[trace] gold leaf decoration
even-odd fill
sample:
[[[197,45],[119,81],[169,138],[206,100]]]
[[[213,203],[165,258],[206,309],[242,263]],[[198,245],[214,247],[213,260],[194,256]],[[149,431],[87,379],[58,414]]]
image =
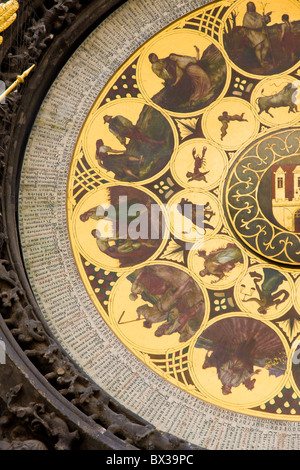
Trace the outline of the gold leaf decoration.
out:
[[[285,320],[285,321],[278,322],[278,324],[280,327],[286,334],[290,341],[292,341],[300,332],[300,321],[298,320],[294,320],[293,325],[289,320]]]
[[[161,257],[163,259],[165,259],[175,261],[182,263],[184,260],[184,249],[178,244],[173,240],[171,240],[168,245],[165,251]]]
[[[0,32],[2,32],[8,28],[15,20],[17,17],[16,11],[17,11],[19,7],[19,3],[15,0],[9,0],[8,2],[0,4]],[[0,45],[1,45],[3,41],[3,37],[1,35],[0,37]]]

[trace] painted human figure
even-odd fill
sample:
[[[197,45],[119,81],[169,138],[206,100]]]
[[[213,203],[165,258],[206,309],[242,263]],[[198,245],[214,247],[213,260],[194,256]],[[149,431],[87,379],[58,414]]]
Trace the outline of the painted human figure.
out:
[[[247,390],[252,391],[255,387],[256,380],[255,376],[263,369],[271,376],[279,377],[285,374],[287,362],[287,357],[281,340],[277,334],[268,326],[262,322],[246,316],[234,316],[216,322],[212,324],[199,336],[194,347],[208,351],[202,364],[202,369],[215,368],[217,373],[218,378],[221,383],[223,396],[232,393],[232,388],[238,388],[242,391],[242,384]]]
[[[222,141],[227,134],[227,130],[231,121],[247,122],[247,119],[244,119],[244,114],[246,113],[242,113],[241,115],[236,114],[230,116],[227,111],[224,111],[221,116],[218,117],[218,120],[222,123],[221,132],[221,139]]]
[[[243,263],[243,257],[240,249],[234,244],[228,243],[225,248],[220,248],[215,250],[208,254],[207,254],[205,250],[198,250],[197,255],[200,257],[204,258],[204,269],[199,272],[200,276],[203,277],[209,275],[217,276],[217,280],[212,281],[212,283],[216,283],[224,278],[226,273],[230,272],[235,267],[237,263]]]
[[[235,351],[230,351],[231,347],[230,342],[226,343],[225,339],[218,344],[210,356],[207,353],[202,368],[205,369],[212,367],[217,368],[218,377],[222,384],[222,394],[225,395],[232,393],[232,387],[237,387],[243,384],[249,390],[253,390],[255,385],[256,379],[252,377],[259,373],[260,369],[254,371],[254,363],[255,341],[254,337],[243,341],[238,345]]]
[[[296,45],[295,42],[295,38],[292,25],[289,20],[289,15],[285,14],[282,17],[283,24],[281,26],[281,37],[280,37],[282,49],[283,49],[286,59],[291,62],[294,62],[295,58],[295,49]]]
[[[127,139],[138,140],[136,141],[146,142],[150,144],[164,144],[165,142],[161,140],[156,140],[151,138],[145,134],[140,132],[137,126],[133,124],[130,120],[125,117],[121,115],[114,116],[105,115],[103,119],[105,124],[108,123],[109,127],[109,131],[115,136],[124,147],[127,147]]]
[[[266,57],[270,49],[270,43],[267,32],[266,26],[271,20],[271,12],[263,15],[259,14],[256,10],[255,2],[247,2],[247,11],[244,16],[243,21],[243,26],[245,33],[254,49],[257,58],[259,63],[264,68]]]
[[[111,238],[107,239],[103,238],[97,229],[93,229],[90,234],[95,238],[97,246],[101,252],[105,254],[111,258],[116,259],[120,262],[121,267],[133,266],[142,262],[150,256],[156,248],[156,241],[152,240],[142,240],[140,239],[136,240],[128,238],[128,239]]]
[[[208,93],[212,86],[211,80],[208,74],[202,68],[199,63],[200,58],[199,53],[199,48],[195,46],[196,52],[196,57],[186,56],[172,53],[167,57],[160,60],[155,53],[151,53],[148,58],[152,66],[152,71],[160,78],[164,80],[163,85],[174,87],[180,82],[185,73],[190,78],[192,85],[192,93],[190,94],[189,101],[192,104]]]
[[[141,305],[137,308],[137,321],[143,318],[143,324],[144,328],[150,329],[154,323],[161,323],[153,334],[157,337],[179,333],[179,342],[187,341],[194,333],[198,328],[204,313],[204,302],[203,297],[192,278],[185,273],[171,267],[158,265],[146,267],[139,270],[132,284],[130,299],[134,301],[140,295],[145,300],[147,300],[147,304]]]
[[[117,240],[107,239],[103,239],[97,229],[93,229],[91,233],[96,240],[97,245],[101,252],[106,253],[110,256],[114,257],[118,257],[120,255],[125,255],[130,254],[136,251],[142,247],[145,243],[138,240],[126,239],[128,240],[123,240],[115,239]],[[115,245],[110,245],[108,241],[113,241]]]
[[[96,152],[95,156],[96,160],[100,167],[104,168],[105,170],[113,172],[116,177],[122,178],[127,175],[135,179],[139,178],[130,170],[129,166],[131,162],[139,162],[140,165],[143,161],[143,157],[136,157],[128,155],[124,155],[124,152],[121,150],[115,150],[110,147],[105,145],[102,139],[98,139],[96,143]]]

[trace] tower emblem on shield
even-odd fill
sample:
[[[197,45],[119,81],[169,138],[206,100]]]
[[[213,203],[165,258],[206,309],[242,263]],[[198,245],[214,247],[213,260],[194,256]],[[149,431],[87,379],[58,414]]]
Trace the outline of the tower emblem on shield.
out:
[[[272,206],[273,214],[279,224],[289,231],[299,233],[300,231],[300,165],[292,164],[284,164],[282,165],[274,165],[272,169]]]

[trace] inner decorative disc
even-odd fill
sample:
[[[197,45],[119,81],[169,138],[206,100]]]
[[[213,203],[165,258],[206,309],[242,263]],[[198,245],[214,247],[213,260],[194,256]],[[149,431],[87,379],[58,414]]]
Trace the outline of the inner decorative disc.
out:
[[[259,255],[269,260],[295,266],[300,266],[300,128],[287,128],[266,133],[237,155],[229,171],[224,188],[224,198],[227,217],[234,232],[247,246]]]
[[[99,312],[121,342],[159,375],[198,397],[230,409],[243,409],[249,413],[260,414],[263,405],[284,387],[289,375],[290,340],[273,320],[292,322],[288,313],[294,309],[295,287],[291,275],[277,266],[300,266],[300,130],[297,126],[298,112],[297,49],[292,47],[292,31],[296,39],[298,23],[292,27],[288,20],[282,20],[279,30],[269,24],[269,14],[253,9],[252,3],[238,0],[233,10],[220,1],[213,17],[205,7],[160,32],[138,49],[111,78],[92,106],[79,135],[71,163],[68,185],[68,220],[70,239],[77,266],[85,286]],[[272,47],[285,34],[290,36],[290,56],[272,55]],[[279,3],[273,0],[274,22],[284,14]],[[205,28],[207,15],[213,21],[210,28]],[[287,38],[281,48],[288,48]]]
[[[226,2],[217,2],[214,12],[208,5],[184,17],[146,42],[113,75],[92,106],[80,131],[70,166],[67,201],[69,234],[74,257],[83,282],[99,313],[119,340],[136,356],[155,372],[181,389],[218,406],[265,417],[265,404],[283,390],[292,377],[291,349],[298,330],[299,294],[298,270],[293,278],[289,269],[300,270],[300,136],[298,102],[298,50],[296,44],[300,11],[294,0],[289,0],[291,19],[287,19],[280,3],[272,0],[273,17],[260,6],[238,0],[229,9]],[[267,416],[272,418],[274,410],[269,407]],[[279,40],[282,50],[273,51]],[[300,416],[300,405],[295,415]]]

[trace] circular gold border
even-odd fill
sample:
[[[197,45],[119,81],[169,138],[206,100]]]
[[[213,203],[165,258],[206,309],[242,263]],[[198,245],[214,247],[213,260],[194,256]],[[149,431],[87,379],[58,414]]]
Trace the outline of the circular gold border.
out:
[[[79,213],[83,204],[89,196],[107,188],[112,188],[116,185],[112,183],[106,183],[93,190],[89,191],[79,202],[71,216],[68,212],[68,222],[70,242],[72,247],[73,255],[76,252],[80,253],[85,259],[93,265],[102,269],[114,272],[127,272],[132,270],[133,266],[127,267],[117,267],[107,266],[92,258],[89,254],[78,242],[75,231],[75,218],[79,218]],[[157,196],[148,189],[143,187],[136,187],[136,189],[145,193],[153,199],[160,207],[165,217],[165,230],[164,237],[160,245],[153,255],[143,262],[133,267],[136,269],[145,265],[148,261],[152,261],[161,253],[169,239],[169,235],[166,209]],[[124,183],[118,182],[117,186],[129,187],[129,183]],[[81,274],[81,269],[77,265],[79,271]]]
[[[216,41],[212,37],[204,35],[201,32],[190,29],[174,29],[167,30],[167,35],[170,36],[174,34],[189,34],[196,38],[200,36],[206,39],[216,46],[222,55],[226,66],[226,78],[225,83],[223,89],[218,96],[215,101],[213,101],[208,105],[203,107],[202,109],[187,113],[183,113],[171,111],[165,108],[161,108],[171,116],[176,117],[187,118],[197,116],[203,113],[207,109],[208,109],[217,101],[222,99],[225,95],[229,87],[231,80],[231,70],[224,56],[224,49],[222,49],[221,44]],[[141,74],[140,69],[146,55],[148,54],[152,44],[156,42],[160,41],[162,35],[164,34],[166,38],[166,32],[162,31],[146,42],[143,47],[140,56],[137,66],[137,81],[139,85],[139,88],[143,96],[147,102],[152,103],[152,98],[148,96],[147,92],[144,88],[142,84]],[[188,16],[192,17],[194,16],[189,14]]]
[[[110,321],[110,326],[113,332],[128,349],[135,354],[137,350],[141,353],[152,354],[163,354],[167,355],[169,352],[184,348],[190,344],[197,332],[187,341],[183,343],[179,343],[175,346],[167,349],[158,349],[142,348],[141,346],[137,345],[130,340],[123,334],[115,320],[112,310],[114,304],[113,300],[117,295],[119,285],[129,274],[128,272],[121,276],[112,289],[110,296],[110,301],[108,309]],[[204,299],[205,310],[202,324],[199,330],[201,332],[202,326],[208,321],[210,310],[210,303],[208,294],[205,287],[199,284],[197,277],[185,267],[168,261],[155,260],[146,264],[142,267],[153,265],[166,265],[181,270],[191,277],[199,287]],[[132,270],[130,272],[134,272],[137,268]]]
[[[192,138],[194,139],[189,139],[180,144],[177,149],[176,153],[174,153],[170,161],[170,169],[173,177],[177,183],[181,186],[186,189],[191,189],[195,192],[209,191],[210,190],[216,188],[220,185],[221,180],[225,178],[226,176],[229,164],[228,158],[224,150],[224,149],[218,147],[212,140],[203,138]],[[204,145],[207,143],[218,151],[223,159],[224,167],[222,175],[219,180],[218,180],[213,183],[208,184],[202,187],[189,185],[189,184],[180,179],[175,170],[175,161],[177,157],[179,151],[180,151],[186,147],[193,145],[193,141],[195,145]]]
[[[219,241],[224,240],[224,242],[233,243],[239,248],[242,254],[244,262],[244,265],[239,275],[232,281],[225,283],[227,284],[218,285],[218,283],[209,284],[203,281],[203,279],[196,274],[191,267],[191,259],[199,248],[205,248],[205,240],[203,244],[202,241],[198,244],[196,243],[193,247],[188,256],[187,263],[188,267],[190,271],[195,273],[199,283],[205,287],[210,290],[216,290],[218,291],[227,289],[234,286],[245,274],[248,268],[248,257],[245,253],[243,249],[241,244],[233,238],[226,235],[219,234],[214,237],[214,241]],[[211,241],[212,239],[207,240]]]
[[[288,352],[289,348],[286,339],[279,329],[270,322],[261,319],[253,318],[255,320],[265,324],[273,330],[279,337],[283,345],[287,359],[287,365],[285,373],[275,390],[260,400],[252,402],[246,403],[240,406],[236,404],[229,405],[228,402],[217,399],[212,395],[199,383],[193,363],[193,355],[196,342],[200,335],[194,338],[189,351],[189,355],[191,355],[190,364],[191,364],[190,371],[191,377],[201,393],[209,398],[209,402],[217,406],[234,411],[240,412],[242,409],[245,414],[245,408],[253,408],[262,405],[277,395],[281,391],[288,379],[291,369],[289,356]],[[209,321],[206,326],[202,331],[201,334],[213,324],[228,318],[236,317],[251,318],[251,317],[243,312],[236,312],[219,316]],[[272,413],[272,419],[276,416]]]
[[[113,100],[92,111],[88,114],[87,119],[81,130],[80,138],[82,142],[85,157],[93,170],[105,180],[116,183],[126,183],[129,185],[138,186],[147,184],[161,177],[169,169],[171,160],[173,156],[177,151],[179,138],[176,127],[173,121],[164,110],[160,108],[153,103],[150,104],[144,100],[139,98],[122,98]],[[127,182],[110,176],[107,171],[101,169],[101,167],[97,165],[95,159],[90,154],[87,143],[89,131],[94,122],[101,114],[106,112],[111,107],[115,106],[116,103],[120,105],[121,103],[124,104],[124,109],[128,104],[135,103],[151,107],[157,110],[166,120],[169,124],[173,133],[174,143],[173,151],[170,155],[169,159],[165,166],[161,170],[151,177],[137,181]],[[75,161],[77,154],[75,151],[73,157]],[[81,158],[78,158],[79,163]]]
[[[275,79],[272,77],[267,77],[260,81],[253,89],[251,93],[251,98],[250,102],[253,108],[256,118],[264,125],[273,128],[275,123],[275,127],[279,126],[278,125],[275,120],[274,123],[270,115],[270,118],[266,118],[259,113],[258,106],[256,102],[260,97],[255,95],[259,92],[256,91],[272,80],[274,81],[279,79],[286,80],[287,83],[293,83],[298,81],[300,85],[300,76],[298,80],[297,79],[289,75],[277,75]],[[292,116],[291,120],[287,121],[279,125],[282,127],[295,126],[299,121],[300,117],[296,112],[295,116],[292,112],[291,116]],[[277,90],[280,91],[282,90]],[[271,111],[272,113],[272,108]]]
[[[259,75],[250,73],[236,65],[230,58],[224,46],[224,40],[223,42],[224,31],[222,35],[220,32],[219,39],[220,43],[224,51],[224,55],[225,55],[232,68],[242,75],[252,79],[256,79],[261,80],[265,78],[272,78],[280,76],[282,73],[289,74],[296,70],[300,65],[300,60],[294,65],[286,70],[283,71],[276,74],[267,75],[257,74]],[[229,19],[230,15],[239,5],[246,4],[248,0],[237,0],[228,10],[223,19],[224,26]],[[297,1],[289,0],[296,5],[297,5]],[[284,13],[284,8],[281,12]]]
[[[221,142],[217,142],[210,136],[209,127],[207,124],[208,117],[211,110],[215,108],[220,104],[218,99],[211,107],[204,112],[202,126],[204,134],[208,142],[213,143],[215,146],[224,151],[238,151],[241,147],[249,145],[257,136],[259,131],[260,123],[256,120],[251,136],[247,138],[247,140],[239,144],[225,144]],[[227,97],[219,101],[225,104],[228,103],[242,103],[245,107],[249,109],[251,113],[255,116],[253,106],[248,102],[241,98],[233,97]],[[222,124],[220,122],[216,121],[216,125]]]
[[[240,284],[244,278],[239,279],[234,288],[234,297],[237,304],[240,309],[252,317],[256,319],[263,320],[261,319],[272,320],[277,319],[285,315],[292,306],[295,298],[295,289],[294,284],[287,270],[281,269],[276,266],[271,265],[267,264],[256,264],[248,267],[247,273],[248,272],[253,269],[264,268],[268,268],[279,271],[281,273],[285,276],[288,283],[290,287],[290,298],[288,302],[282,311],[278,313],[268,314],[261,314],[256,311],[250,311],[246,308],[247,304],[242,302],[240,298],[239,290],[241,286]]]
[[[222,215],[223,215],[223,211],[219,201],[213,193],[200,190],[187,189],[183,189],[183,190],[179,192],[172,196],[168,202],[167,207],[168,208],[174,204],[174,200],[179,196],[177,195],[182,195],[182,197],[188,197],[189,194],[194,195],[200,195],[207,198],[208,200],[211,199],[215,203],[219,210],[219,219],[214,230],[210,233],[206,235],[204,230],[203,237],[200,239],[208,240],[217,234],[220,229],[222,225],[223,220]],[[176,241],[176,238],[188,243],[190,242],[183,234],[180,238],[179,234],[174,227],[169,216],[169,227],[170,231],[174,236]]]

